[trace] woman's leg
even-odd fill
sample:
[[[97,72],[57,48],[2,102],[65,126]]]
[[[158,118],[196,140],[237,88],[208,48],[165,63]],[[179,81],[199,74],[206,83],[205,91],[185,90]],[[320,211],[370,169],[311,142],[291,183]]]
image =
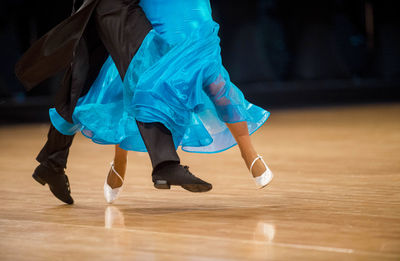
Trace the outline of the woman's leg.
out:
[[[230,131],[238,144],[242,157],[248,169],[249,169],[253,161],[257,156],[257,153],[253,147],[246,122],[231,123],[233,124],[226,123]],[[261,160],[257,160],[254,165],[252,169],[252,175],[255,177],[259,176],[267,170]]]
[[[222,119],[228,111],[231,104],[237,102],[234,97],[229,91],[230,86],[226,86],[226,80],[220,75],[214,82],[204,88],[206,93],[211,99],[220,115],[219,115]],[[248,169],[250,169],[251,165],[254,160],[258,155],[253,146],[251,140],[248,130],[247,123],[248,122],[242,121],[241,122],[233,123],[232,124],[226,123],[227,126],[238,144],[242,157]],[[267,170],[261,160],[257,160],[254,165],[252,169],[252,175],[257,178]],[[235,113],[230,113],[230,117],[235,117]],[[236,120],[233,118],[231,118],[231,120]],[[238,114],[238,118],[240,118]]]
[[[115,145],[115,147],[114,166],[115,171],[124,179],[125,174],[127,165],[127,159],[128,151],[124,150],[117,145]],[[118,177],[111,169],[110,171],[107,179],[107,183],[111,186],[109,187],[114,188],[121,187],[123,183]]]

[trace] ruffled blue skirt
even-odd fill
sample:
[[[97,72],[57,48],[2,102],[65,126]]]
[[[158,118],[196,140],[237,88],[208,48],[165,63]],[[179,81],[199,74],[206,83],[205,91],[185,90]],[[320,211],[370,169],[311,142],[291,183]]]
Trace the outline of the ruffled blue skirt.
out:
[[[131,63],[127,71],[124,81],[122,81],[111,58],[107,59],[89,92],[79,100],[73,114],[73,124],[66,121],[57,113],[55,109],[50,109],[50,118],[54,126],[63,134],[72,135],[79,130],[87,137],[100,144],[119,144],[124,150],[147,151],[140,135],[136,122],[159,122],[163,124],[171,131],[176,148],[180,145],[183,151],[202,153],[214,153],[223,151],[237,144],[225,123],[247,122],[249,133],[255,132],[269,118],[269,112],[248,102],[244,97],[242,93],[230,80],[229,75],[223,66],[221,61],[218,32],[218,24],[211,22],[203,25],[184,41],[176,45],[170,45],[154,30],[149,32]]]

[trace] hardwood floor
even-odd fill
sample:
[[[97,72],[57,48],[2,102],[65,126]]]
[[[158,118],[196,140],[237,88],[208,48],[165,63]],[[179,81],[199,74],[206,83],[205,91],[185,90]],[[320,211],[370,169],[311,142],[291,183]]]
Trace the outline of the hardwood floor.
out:
[[[0,260],[271,260],[400,260],[400,104],[273,111],[270,120],[252,137],[257,149],[264,157],[275,175],[272,185],[262,190],[256,190],[252,179],[241,159],[237,147],[222,153],[209,155],[179,152],[183,163],[189,165],[195,174],[213,184],[212,192],[195,194],[176,187],[169,191],[157,190],[152,186],[150,162],[146,153],[130,152],[128,170],[122,194],[115,204],[109,205],[104,201],[102,188],[114,147],[97,145],[78,134],[72,147],[67,171],[75,203],[71,206],[64,205],[50,194],[48,187],[41,186],[30,177],[37,163],[34,158],[44,143],[48,125],[0,126]]]

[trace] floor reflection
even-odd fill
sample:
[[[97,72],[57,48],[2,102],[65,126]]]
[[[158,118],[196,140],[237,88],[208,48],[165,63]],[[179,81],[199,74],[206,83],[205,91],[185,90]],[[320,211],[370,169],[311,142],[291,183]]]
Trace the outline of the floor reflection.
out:
[[[275,225],[261,221],[259,221],[256,225],[254,233],[254,240],[270,242],[274,240],[275,234],[276,233],[275,229]]]
[[[149,211],[150,214],[143,215],[143,211],[141,208],[139,216],[138,212],[112,205],[105,208],[104,225],[105,229],[122,228],[131,228],[143,230],[155,230],[161,232],[185,233],[189,231],[204,230],[200,228],[206,223],[215,229],[203,234],[209,236],[226,236],[229,234],[234,237],[247,235],[247,240],[254,240],[260,242],[264,242],[268,243],[274,240],[276,233],[276,229],[274,224],[268,221],[264,215],[248,215],[243,219],[243,212],[247,211],[243,209],[230,209],[207,211],[203,211],[196,213],[191,211],[185,212],[179,211],[166,214],[160,219],[158,214],[153,213],[155,210]]]
[[[107,241],[109,245],[118,250],[119,253],[130,253],[132,245],[142,248],[151,248],[164,243],[172,238],[174,242],[174,246],[184,246],[188,249],[197,247],[198,239],[186,235],[196,235],[206,241],[223,240],[228,241],[220,246],[219,252],[225,254],[231,254],[236,252],[240,256],[244,250],[248,257],[255,257],[261,253],[266,256],[270,257],[275,256],[271,242],[275,239],[276,234],[276,230],[275,226],[261,210],[253,211],[242,208],[199,211],[188,210],[172,211],[168,213],[163,209],[161,209],[161,214],[157,214],[156,209],[151,208],[145,212],[143,209],[129,208],[122,206],[111,205],[106,207],[104,214],[104,226],[108,234]],[[146,260],[155,260],[163,256],[154,249],[146,254]],[[231,247],[235,239],[245,240],[246,246],[242,248]],[[135,253],[135,257],[143,257],[144,253]],[[154,235],[154,231],[159,232]]]
[[[105,215],[104,224],[105,228],[109,229],[114,228],[125,228],[125,218],[123,212],[118,208],[114,206],[107,206],[105,210]]]

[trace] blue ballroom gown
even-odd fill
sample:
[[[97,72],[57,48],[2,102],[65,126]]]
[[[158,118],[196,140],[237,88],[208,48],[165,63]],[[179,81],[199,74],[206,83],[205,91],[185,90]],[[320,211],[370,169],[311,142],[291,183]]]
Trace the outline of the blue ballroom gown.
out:
[[[87,137],[100,144],[119,144],[122,149],[137,151],[146,151],[135,121],[148,122],[161,122],[171,131],[177,149],[179,145],[185,152],[214,153],[223,151],[237,144],[225,123],[247,122],[249,133],[253,133],[264,124],[269,116],[269,112],[248,102],[241,91],[231,82],[228,72],[222,65],[218,35],[219,25],[212,20],[210,0],[142,0],[141,5],[153,28],[146,37],[137,53],[132,60],[123,81],[121,79],[111,57],[108,58],[88,93],[80,98],[73,114],[73,124],[64,120],[54,109],[50,109],[50,118],[54,126],[63,134],[72,135],[79,130]]]

